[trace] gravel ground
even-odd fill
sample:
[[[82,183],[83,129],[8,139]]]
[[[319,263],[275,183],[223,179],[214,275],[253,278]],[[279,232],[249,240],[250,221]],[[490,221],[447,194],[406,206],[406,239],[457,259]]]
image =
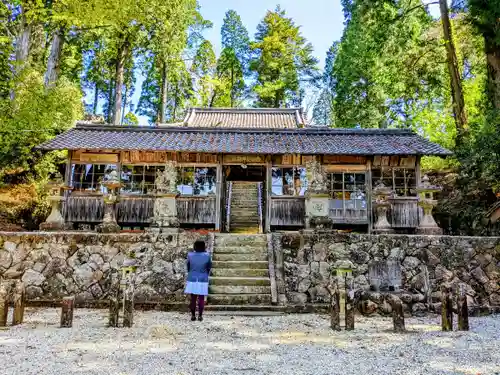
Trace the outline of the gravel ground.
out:
[[[150,375],[157,374],[168,375],[267,374],[306,375],[359,374],[363,375],[386,374],[408,375],[415,374],[500,374],[500,316],[471,318],[471,332],[440,333],[439,317],[406,319],[408,334],[394,334],[390,332],[392,321],[388,318],[357,318],[355,332],[331,332],[326,315],[297,315],[262,317],[224,316],[207,314],[204,322],[190,322],[187,314],[152,312],[136,312],[134,328],[106,328],[106,310],[76,309],[73,329],[59,329],[59,309],[27,309],[23,325],[0,330],[0,374],[39,375],[65,375],[69,374],[96,375]]]

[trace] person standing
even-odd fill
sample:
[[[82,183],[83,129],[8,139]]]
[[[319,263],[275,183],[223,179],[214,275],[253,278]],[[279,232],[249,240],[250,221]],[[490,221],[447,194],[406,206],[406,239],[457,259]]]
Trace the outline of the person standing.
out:
[[[187,260],[187,267],[188,275],[185,293],[191,295],[190,307],[191,315],[191,321],[196,321],[196,302],[198,302],[198,320],[203,321],[203,313],[205,301],[205,297],[208,293],[209,276],[212,264],[210,254],[206,252],[205,243],[204,241],[199,240],[194,243],[194,251],[188,253]]]

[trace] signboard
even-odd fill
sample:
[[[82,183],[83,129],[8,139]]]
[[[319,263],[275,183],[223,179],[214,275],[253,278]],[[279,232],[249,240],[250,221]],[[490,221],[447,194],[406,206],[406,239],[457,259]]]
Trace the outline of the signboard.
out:
[[[324,155],[323,158],[323,163],[326,164],[366,164],[366,157],[361,156],[341,155]]]
[[[229,155],[224,155],[223,160],[224,164],[262,164],[266,162],[265,156],[263,155],[247,155],[227,154]]]
[[[118,154],[95,153],[94,153],[81,153],[78,160],[82,162],[94,163],[98,162],[107,163],[118,163]]]

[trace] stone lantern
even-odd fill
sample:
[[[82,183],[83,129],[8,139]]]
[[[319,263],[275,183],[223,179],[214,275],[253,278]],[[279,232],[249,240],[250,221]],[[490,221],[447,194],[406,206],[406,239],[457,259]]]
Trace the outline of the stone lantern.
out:
[[[388,209],[390,208],[391,204],[389,200],[393,193],[392,189],[385,186],[382,180],[379,180],[373,191],[374,198],[373,205],[376,211],[377,215],[377,221],[374,225],[374,233],[381,234],[394,232],[391,225],[388,220],[387,215]]]
[[[176,228],[179,226],[177,214],[176,198],[178,194],[177,189],[177,167],[175,162],[171,161],[166,163],[163,171],[158,171],[155,179],[156,191],[153,212],[153,216],[151,219],[151,226],[157,230],[164,230],[161,228]]]
[[[61,213],[61,202],[64,200],[63,193],[67,188],[62,181],[62,179],[57,179],[48,183],[46,187],[49,192],[49,200],[51,204],[51,212],[46,221],[40,224],[40,230],[49,231],[64,230],[67,226],[65,222],[64,218]]]
[[[306,227],[313,227],[318,229],[331,227],[332,223],[329,217],[329,196],[327,186],[327,180],[325,172],[321,164],[318,161],[314,160],[307,163],[306,167],[308,182],[308,187],[306,195]]]
[[[422,182],[416,189],[419,197],[418,206],[423,209],[423,216],[421,220],[417,229],[417,233],[422,234],[434,235],[438,235],[442,234],[442,230],[437,224],[433,217],[432,212],[434,208],[438,203],[436,199],[434,199],[434,194],[439,192],[443,189],[439,186],[430,184],[428,175],[424,175]]]
[[[101,233],[115,233],[120,231],[121,229],[117,222],[116,218],[115,209],[117,201],[118,201],[117,190],[121,185],[119,180],[117,171],[114,170],[110,172],[109,177],[101,184],[107,189],[107,193],[104,197],[104,215],[103,222],[97,226],[96,230]]]

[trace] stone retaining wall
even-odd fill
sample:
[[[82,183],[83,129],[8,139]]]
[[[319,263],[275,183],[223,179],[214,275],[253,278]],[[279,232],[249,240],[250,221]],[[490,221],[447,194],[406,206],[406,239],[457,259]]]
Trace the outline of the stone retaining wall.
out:
[[[428,308],[438,311],[440,307],[440,285],[447,283],[454,286],[461,282],[465,283],[470,308],[487,312],[500,311],[500,237],[460,237],[438,236],[388,235],[346,234],[323,231],[302,231],[297,232],[273,233],[273,240],[276,262],[277,280],[284,279],[281,292],[289,303],[299,304],[329,302],[330,298],[326,286],[335,263],[340,260],[350,260],[354,266],[352,272],[356,288],[364,289],[359,298],[358,309],[367,315],[376,312],[388,314],[392,311],[384,297],[384,293],[369,291],[368,271],[370,262],[377,261],[392,260],[401,264],[402,282],[402,290],[399,294],[407,310],[417,313]],[[426,284],[430,289],[426,294]]]
[[[439,289],[443,283],[466,283],[469,305],[485,312],[500,311],[500,237],[468,237],[343,234],[325,231],[303,231],[297,232],[271,233],[269,243],[275,256],[275,283],[280,304],[303,305],[329,302],[329,294],[325,287],[337,261],[351,260],[356,287],[361,289],[358,308],[363,313],[390,313],[390,305],[384,301],[384,293],[369,291],[368,268],[371,261],[392,260],[400,263],[402,268],[402,291],[399,295],[408,310],[417,313],[429,308],[439,309],[440,294]],[[118,273],[125,255],[132,249],[141,254],[143,266],[138,270],[137,302],[184,302],[185,260],[188,249],[200,235],[194,232],[183,232],[176,234],[104,234],[71,232],[65,233],[14,233],[0,232],[0,279],[21,279],[26,283],[28,300],[59,301],[66,295],[75,295],[78,302],[88,302],[106,299],[110,289],[112,275]],[[431,287],[426,296],[426,284]]]
[[[85,233],[8,233],[2,232],[0,236],[0,279],[22,279],[27,287],[27,299],[35,300],[57,301],[68,295],[75,295],[78,303],[104,299],[108,296],[113,274],[118,274],[126,254],[132,250],[141,255],[143,266],[138,269],[137,278],[139,285],[136,291],[137,302],[174,301],[184,301],[183,291],[186,270],[185,261],[187,252],[199,235],[195,233],[186,232],[179,234],[107,234]]]

